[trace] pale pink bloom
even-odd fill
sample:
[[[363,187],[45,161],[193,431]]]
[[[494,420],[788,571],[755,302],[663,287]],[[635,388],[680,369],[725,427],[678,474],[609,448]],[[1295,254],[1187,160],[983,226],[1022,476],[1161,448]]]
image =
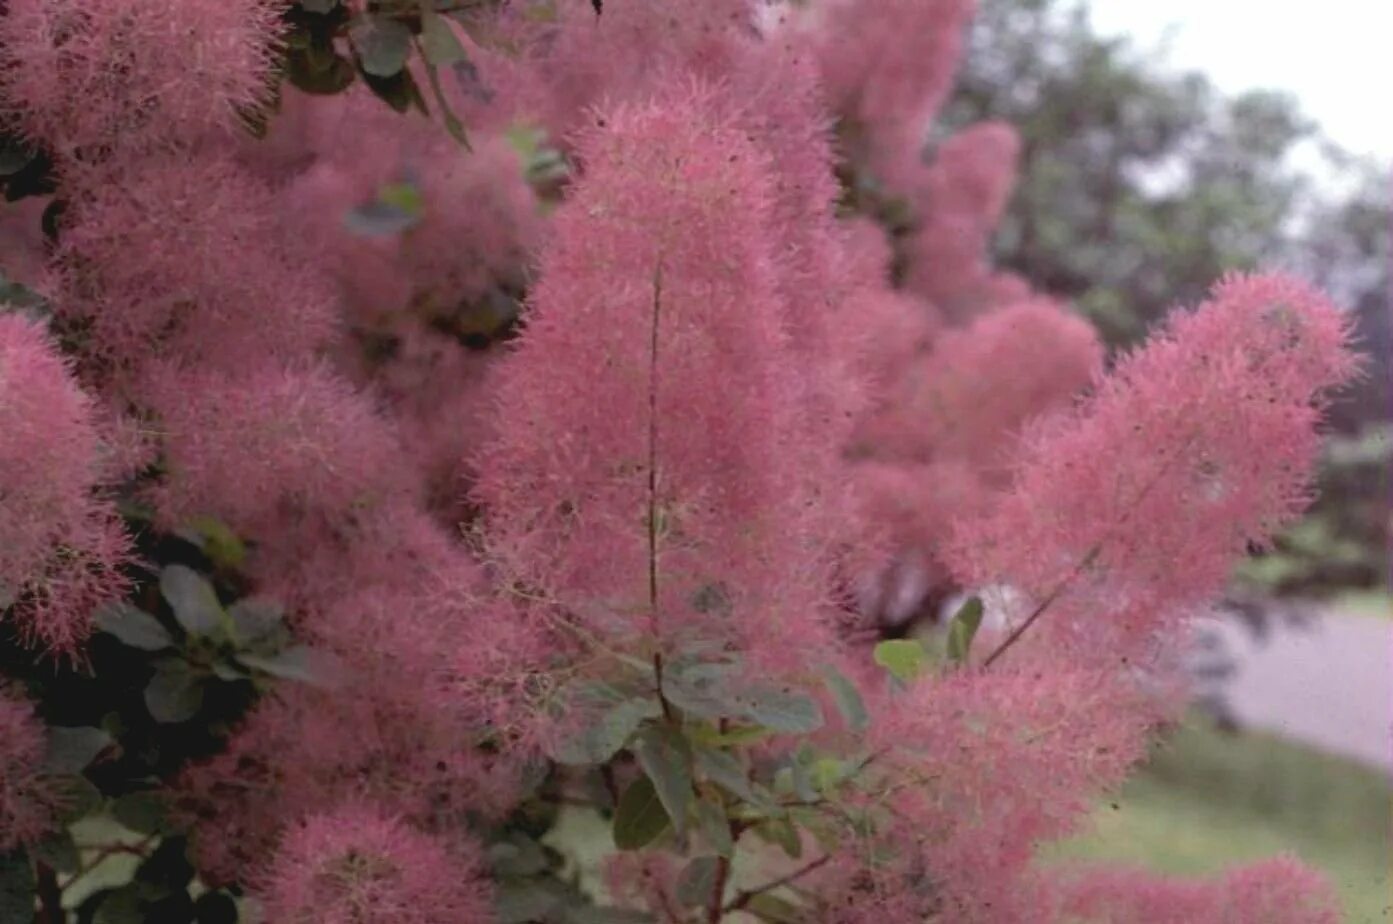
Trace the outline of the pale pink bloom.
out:
[[[844,122],[854,158],[865,163],[893,189],[904,191],[921,172],[920,151],[933,118],[948,95],[963,47],[963,31],[975,8],[974,0],[820,0],[810,5],[800,25],[816,55],[831,106]]]
[[[699,639],[718,640],[785,668],[801,664],[825,642],[831,536],[820,506],[821,486],[809,483],[827,450],[807,427],[800,380],[782,323],[775,262],[769,252],[769,163],[697,88],[678,88],[660,103],[610,110],[578,146],[586,172],[556,216],[519,346],[497,370],[497,439],[479,455],[476,498],[486,510],[489,548],[509,578],[534,588],[604,638],[669,648]]]
[[[907,370],[879,420],[872,419],[867,437],[878,456],[914,460],[957,460],[985,470],[1002,467],[1005,452],[1031,418],[1064,407],[1087,386],[1102,364],[1102,348],[1092,326],[1053,301],[1038,298],[992,311],[965,328],[945,331],[935,340],[931,354]]]
[[[916,683],[908,691],[875,697],[870,746],[875,755],[861,802],[878,826],[872,838],[852,838],[822,874],[819,893],[828,907],[828,920],[840,922],[909,921],[947,912],[951,920],[1010,920],[994,914],[1011,903],[1012,881],[1025,873],[1040,842],[1070,833],[1087,817],[1094,796],[1120,782],[1133,762],[1142,756],[1150,713],[1145,701],[1123,681],[1101,671],[1033,668],[958,673]]]
[[[1052,601],[1041,622],[1043,634],[1090,658],[1124,658],[1143,649],[1162,628],[1219,588],[1234,561],[1252,545],[1261,545],[1306,507],[1319,436],[1317,429],[1327,391],[1349,379],[1357,363],[1347,347],[1347,323],[1341,313],[1305,284],[1287,276],[1231,276],[1224,279],[1196,311],[1178,313],[1142,348],[1121,358],[1085,401],[1070,411],[1039,420],[1028,429],[1012,485],[987,517],[957,520],[947,557],[967,584],[1010,583],[1035,604]]]
[[[450,843],[413,829],[397,816],[366,803],[350,803],[323,814],[313,814],[290,828],[257,887],[267,920],[283,924],[483,924],[493,919],[490,898],[478,849],[462,843]]]
[[[205,151],[146,157],[95,187],[78,187],[55,256],[59,281],[55,308],[64,318],[91,332],[80,343],[85,359],[117,379],[137,378],[152,357],[183,362],[204,369],[241,369],[268,356],[301,357],[329,342],[337,331],[333,293],[313,263],[312,252],[280,226],[275,192],[230,161]]]
[[[697,4],[682,0],[651,0],[641,3],[608,4],[600,17],[585,3],[557,4],[552,21],[515,22],[510,29],[522,52],[516,61],[503,63],[497,80],[507,87],[517,117],[545,125],[553,141],[571,144],[574,133],[593,121],[591,107],[645,102],[654,88],[675,73],[691,73],[710,79],[730,75],[743,46],[753,38],[753,4],[748,0],[713,0]]]
[[[994,280],[989,261],[990,241],[1009,200],[1015,181],[1020,144],[1016,130],[1002,122],[981,122],[961,130],[940,146],[931,165],[924,171],[912,193],[917,227],[905,243],[907,267],[905,287],[935,302],[951,319],[962,320],[981,310],[993,295]]]
[[[320,364],[298,370],[255,363],[236,376],[174,368],[163,369],[145,385],[164,440],[168,473],[154,495],[165,522],[175,524],[196,516],[217,516],[244,537],[266,542],[303,532],[321,522],[344,523],[414,490],[411,467],[403,463],[391,423],[375,412],[368,398]]]
[[[58,794],[45,777],[43,768],[46,746],[43,728],[30,703],[0,687],[0,853],[5,853],[38,840],[54,828],[59,804]]]
[[[1222,876],[1206,879],[1180,879],[1138,870],[1100,868],[1065,877],[1054,886],[1061,895],[1058,909],[1064,920],[1086,924],[1132,924],[1143,920],[1152,924],[1335,924],[1342,919],[1339,901],[1328,880],[1292,857],[1279,857],[1228,870]]]
[[[12,0],[0,20],[0,44],[6,61],[0,71],[0,98],[3,108],[32,139],[56,149],[63,158],[99,159],[115,149],[130,152],[198,140],[237,129],[239,114],[260,108],[268,98],[281,30],[281,3],[273,0],[115,0]]]
[[[107,471],[92,402],[73,380],[68,363],[60,356],[42,327],[16,314],[0,315],[0,480],[0,588],[18,600],[12,614],[25,638],[55,654],[74,657],[90,630],[92,610],[122,595],[129,584],[122,570],[131,558],[129,541],[111,503],[98,496]]]

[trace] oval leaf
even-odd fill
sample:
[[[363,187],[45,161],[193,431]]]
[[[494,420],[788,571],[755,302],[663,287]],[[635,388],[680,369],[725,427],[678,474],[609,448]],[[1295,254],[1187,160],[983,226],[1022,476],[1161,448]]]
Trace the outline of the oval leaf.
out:
[[[912,639],[893,639],[878,643],[873,650],[873,658],[876,664],[888,671],[895,679],[905,683],[911,682],[919,676],[927,661],[927,653],[921,643]]]
[[[822,677],[843,719],[850,730],[856,732],[864,730],[870,721],[864,701],[854,683],[834,667],[827,665],[822,669]]]
[[[377,77],[390,77],[402,71],[410,55],[412,33],[407,26],[393,19],[374,17],[363,21],[352,27],[349,32],[350,38],[360,57],[363,70],[368,74]]]
[[[670,827],[671,822],[651,780],[646,776],[639,778],[624,791],[619,800],[613,820],[612,835],[616,847],[621,850],[638,850],[650,844]]]
[[[46,759],[46,768],[57,774],[80,774],[102,750],[112,743],[112,737],[104,730],[88,726],[76,727],[49,727],[48,732],[48,745]]]
[[[633,744],[633,751],[641,767],[650,779],[678,834],[682,834],[694,794],[690,769],[691,755],[689,743],[675,730],[666,726],[644,728]]]
[[[704,907],[710,902],[718,880],[722,862],[720,858],[713,856],[699,856],[690,861],[682,871],[677,881],[676,894],[679,903],[685,907]]]
[[[94,621],[99,630],[115,637],[126,646],[148,651],[156,651],[171,647],[174,643],[172,637],[156,617],[133,605],[122,602],[104,608],[96,614]]]
[[[172,609],[180,625],[191,634],[206,636],[217,634],[226,626],[226,615],[211,584],[202,576],[186,566],[175,564],[163,569],[160,576],[160,592]]]
[[[983,605],[980,597],[972,596],[960,607],[950,623],[947,642],[947,653],[950,660],[956,663],[963,663],[967,660],[972,642],[983,618]]]
[[[144,691],[144,698],[147,708],[154,719],[163,724],[173,724],[186,721],[194,717],[202,706],[204,692],[201,678],[191,673],[183,661],[169,661],[160,664]]]

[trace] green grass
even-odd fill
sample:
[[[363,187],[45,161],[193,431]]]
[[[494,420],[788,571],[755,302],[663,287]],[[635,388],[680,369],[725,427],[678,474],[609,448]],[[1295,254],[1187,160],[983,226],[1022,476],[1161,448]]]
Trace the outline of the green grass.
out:
[[[1393,922],[1393,847],[1390,843],[1390,823],[1393,819],[1393,789],[1388,778],[1376,771],[1264,735],[1227,736],[1197,723],[1185,726],[1160,748],[1146,768],[1097,811],[1093,832],[1051,850],[1049,858],[1083,858],[1135,864],[1169,873],[1206,874],[1236,864],[1287,851],[1325,872],[1340,890],[1348,922]]]

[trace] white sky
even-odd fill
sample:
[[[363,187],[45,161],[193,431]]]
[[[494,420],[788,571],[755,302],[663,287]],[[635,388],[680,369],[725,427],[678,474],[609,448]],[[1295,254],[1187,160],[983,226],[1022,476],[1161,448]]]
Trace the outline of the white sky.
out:
[[[1255,88],[1284,89],[1296,94],[1305,113],[1319,122],[1328,136],[1347,150],[1393,163],[1393,0],[1109,0],[1090,0],[1091,19],[1100,34],[1127,34],[1142,48],[1157,48],[1172,26],[1168,60],[1176,67],[1204,71],[1220,88],[1232,92]]]

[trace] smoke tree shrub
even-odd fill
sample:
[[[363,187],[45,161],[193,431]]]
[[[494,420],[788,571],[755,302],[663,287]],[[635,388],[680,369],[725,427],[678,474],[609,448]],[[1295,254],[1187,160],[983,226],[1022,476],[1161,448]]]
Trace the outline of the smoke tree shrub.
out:
[[[1037,848],[1082,826],[1093,798],[1119,784],[1181,702],[1174,667],[1187,622],[1249,546],[1262,544],[1307,503],[1325,396],[1357,371],[1342,315],[1300,280],[1235,275],[1110,366],[1086,323],[988,264],[987,245],[1011,189],[1018,143],[1008,125],[983,124],[922,150],[954,67],[970,2],[524,0],[467,4],[330,0],[83,4],[11,0],[0,14],[0,107],[7,197],[45,196],[43,249],[5,265],[44,269],[0,293],[0,586],[7,630],[0,649],[0,908],[6,920],[360,922],[803,921],[1334,921],[1329,886],[1295,862],[1279,859],[1192,884],[1121,870],[1041,866]],[[949,587],[975,591],[939,636],[874,643],[867,630]],[[597,815],[610,827],[601,868],[577,877],[568,821]],[[92,887],[92,864],[118,850],[142,858],[129,884]],[[86,818],[135,837],[78,848],[71,827]]]

